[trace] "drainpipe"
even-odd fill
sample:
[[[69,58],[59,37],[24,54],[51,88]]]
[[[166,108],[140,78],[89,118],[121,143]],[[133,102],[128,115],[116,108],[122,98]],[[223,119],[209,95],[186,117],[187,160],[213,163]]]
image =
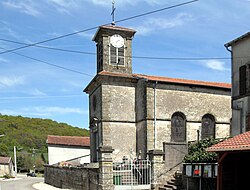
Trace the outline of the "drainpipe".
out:
[[[232,109],[235,110],[239,110],[240,112],[240,135],[243,131],[243,127],[244,121],[243,123],[244,118],[243,105],[243,101],[236,101],[237,106],[236,107],[235,109],[233,106],[233,100],[231,100]],[[232,84],[231,97],[233,97],[233,85],[234,87],[233,82],[233,63],[234,65],[233,60],[233,53],[232,49],[230,49],[228,45],[225,45],[225,48],[228,49],[226,50],[230,52],[231,56],[231,82]],[[241,107],[238,106],[238,103],[241,103]],[[235,119],[233,118],[232,118],[233,120]]]
[[[228,47],[230,46],[225,45],[225,48],[228,49],[226,50],[230,52],[231,56],[231,84],[233,84],[233,51]],[[231,97],[233,97],[233,90],[231,90]]]
[[[156,127],[156,88],[158,81],[155,81],[154,90],[154,149],[156,149],[157,138],[157,134],[155,133],[157,132]]]
[[[233,104],[233,97],[232,99],[233,95],[233,85],[234,87],[233,82],[233,52],[226,43],[225,45],[224,45],[227,51],[230,52],[231,58],[231,86],[232,84],[231,91],[231,106],[232,110],[234,109]],[[231,134],[229,135],[232,135],[233,132],[232,125],[234,119],[233,118],[233,113],[231,110],[232,115],[231,126],[230,132]],[[241,132],[242,129],[240,129]],[[241,128],[241,126],[239,127]]]

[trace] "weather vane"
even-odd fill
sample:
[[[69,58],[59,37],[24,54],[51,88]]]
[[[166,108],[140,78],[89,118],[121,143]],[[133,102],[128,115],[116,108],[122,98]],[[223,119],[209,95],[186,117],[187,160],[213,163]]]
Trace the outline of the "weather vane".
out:
[[[110,24],[115,25],[115,10],[116,10],[115,6],[115,2],[113,0],[112,5],[112,13],[111,11],[112,19],[112,23]]]

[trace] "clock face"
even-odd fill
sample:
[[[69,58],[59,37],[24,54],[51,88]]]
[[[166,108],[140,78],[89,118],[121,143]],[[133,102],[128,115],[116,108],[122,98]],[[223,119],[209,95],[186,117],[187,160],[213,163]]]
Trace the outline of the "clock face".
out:
[[[123,37],[117,34],[115,34],[110,37],[110,42],[114,47],[119,48],[123,47],[124,45],[124,41]]]

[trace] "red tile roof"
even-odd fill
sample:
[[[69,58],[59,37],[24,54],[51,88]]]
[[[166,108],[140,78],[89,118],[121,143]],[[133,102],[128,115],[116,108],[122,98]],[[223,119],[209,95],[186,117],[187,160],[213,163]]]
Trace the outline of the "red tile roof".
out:
[[[208,148],[207,151],[212,152],[218,152],[242,150],[250,150],[250,131],[243,133],[235,136],[226,140],[223,141]]]
[[[222,88],[231,89],[231,84],[227,83],[214,82],[210,82],[194,80],[181,79],[177,78],[173,78],[158,76],[154,76],[139,74],[130,74],[116,73],[104,71],[101,72],[97,74],[102,75],[104,75],[121,77],[138,78],[144,78],[153,81],[157,81],[169,83],[176,83],[180,84],[197,85],[202,86],[217,87]]]
[[[71,136],[60,136],[48,135],[47,142],[47,144],[54,145],[62,145],[73,146],[90,147],[90,138],[88,137]]]
[[[11,160],[11,157],[0,157],[0,164],[9,164]]]

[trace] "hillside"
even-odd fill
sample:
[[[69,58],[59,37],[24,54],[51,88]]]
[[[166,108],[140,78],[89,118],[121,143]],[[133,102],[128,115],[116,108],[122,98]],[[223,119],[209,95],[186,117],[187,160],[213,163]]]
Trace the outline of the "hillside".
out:
[[[13,147],[15,146],[23,151],[31,152],[31,149],[37,149],[37,152],[42,153],[47,153],[47,149],[46,144],[47,135],[51,135],[74,136],[89,136],[89,131],[81,128],[73,127],[65,123],[60,123],[47,119],[30,118],[19,116],[9,116],[0,114],[0,134],[5,134],[5,136],[0,138],[0,154],[6,156],[13,156]]]

